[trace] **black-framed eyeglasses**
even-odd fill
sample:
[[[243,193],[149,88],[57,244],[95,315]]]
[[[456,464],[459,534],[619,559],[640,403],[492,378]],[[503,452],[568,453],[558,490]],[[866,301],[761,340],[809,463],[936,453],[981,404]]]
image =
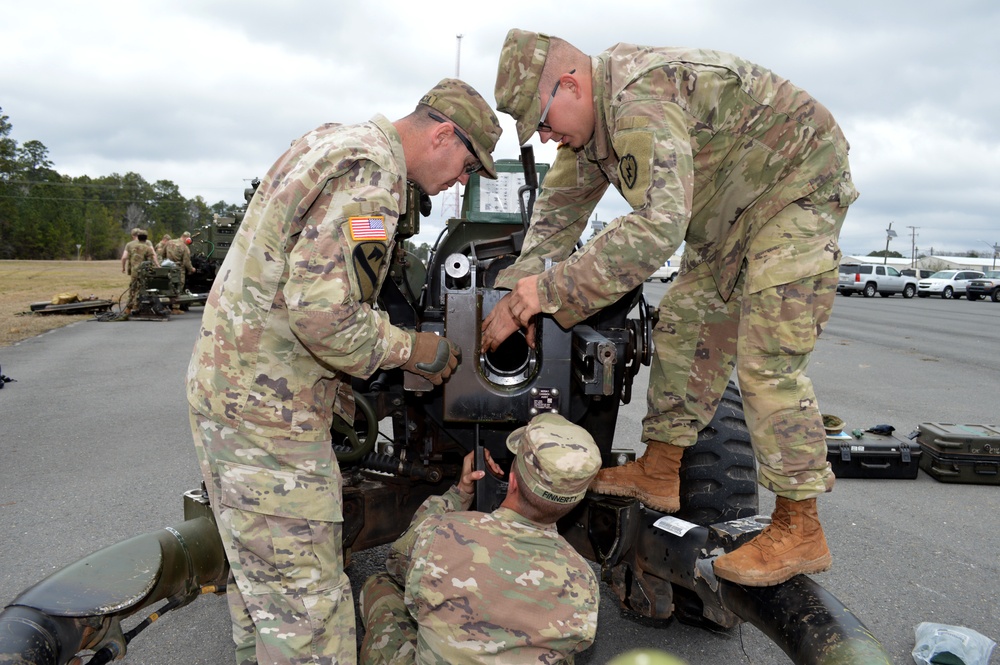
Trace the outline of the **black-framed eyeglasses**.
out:
[[[470,175],[482,169],[482,164],[472,145],[470,140],[452,123],[443,117],[429,111],[428,116],[437,122],[442,123],[447,123],[452,124],[455,135],[467,149],[474,159],[473,163],[465,166],[464,173]]]
[[[544,108],[540,117],[537,128],[537,132],[552,132],[551,126],[545,123],[550,108],[561,82],[561,76],[556,82],[553,88],[551,95]],[[568,73],[571,74],[575,74],[575,68]]]

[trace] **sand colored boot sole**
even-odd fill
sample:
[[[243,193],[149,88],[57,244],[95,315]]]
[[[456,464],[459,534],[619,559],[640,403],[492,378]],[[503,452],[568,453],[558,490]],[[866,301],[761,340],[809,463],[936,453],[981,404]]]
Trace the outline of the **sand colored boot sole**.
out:
[[[714,563],[715,574],[722,579],[748,586],[770,586],[779,584],[799,574],[813,574],[828,570],[832,564],[832,557],[819,522],[815,498],[802,501],[794,501],[778,496],[771,523],[752,540],[733,551],[718,558]]]
[[[680,508],[679,493],[679,471],[684,448],[660,442],[650,441],[644,454],[637,460],[621,466],[602,469],[589,488],[596,493],[635,498],[652,508],[665,513],[677,512]]]

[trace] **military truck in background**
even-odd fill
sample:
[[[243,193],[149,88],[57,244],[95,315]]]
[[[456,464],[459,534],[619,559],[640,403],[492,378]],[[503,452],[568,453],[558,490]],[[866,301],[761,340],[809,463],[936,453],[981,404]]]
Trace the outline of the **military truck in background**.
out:
[[[246,208],[260,183],[259,178],[254,178],[244,192],[245,206],[232,217],[221,217],[216,215],[211,223],[203,226],[192,234],[192,242],[190,246],[192,266],[195,268],[195,272],[187,276],[186,289],[192,294],[198,294],[201,305],[205,302],[218,270],[229,250],[244,216]]]

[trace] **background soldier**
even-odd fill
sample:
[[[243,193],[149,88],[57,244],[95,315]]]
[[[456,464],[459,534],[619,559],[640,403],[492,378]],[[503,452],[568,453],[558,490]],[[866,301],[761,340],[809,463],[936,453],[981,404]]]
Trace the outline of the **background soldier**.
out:
[[[121,256],[122,272],[126,274],[129,264],[129,248],[132,244],[132,242],[136,241],[139,233],[142,230],[138,228],[132,228],[130,232],[131,240],[126,246]],[[154,265],[159,267],[159,262],[154,249]],[[147,238],[146,245],[153,249],[152,245]]]
[[[166,249],[171,240],[171,236],[168,234],[163,234],[160,241],[157,244],[155,248],[158,260],[162,263],[167,258],[166,253]]]
[[[129,298],[127,308],[130,312],[136,310],[138,298],[143,289],[143,282],[140,278],[140,265],[147,260],[154,265],[158,265],[154,250],[147,241],[147,235],[145,229],[132,229],[135,233],[135,239],[128,243],[123,253],[123,272],[127,270],[130,277]]]
[[[550,313],[563,327],[573,325],[639,286],[684,241],[686,245],[681,270],[660,305],[642,440],[648,445],[639,461],[600,472],[593,491],[638,498],[654,509],[670,513],[679,509],[679,470],[684,448],[696,443],[698,430],[710,421],[735,365],[759,468],[759,481],[778,495],[772,522],[756,539],[714,562],[718,576],[746,585],[772,585],[798,574],[826,571],[832,560],[817,514],[815,497],[831,489],[835,480],[826,460],[825,433],[811,382],[805,374],[809,355],[834,303],[840,256],[838,237],[849,204],[858,197],[850,178],[847,142],[828,110],[800,89],[766,69],[727,53],[618,44],[592,58],[559,38],[512,29],[503,44],[496,86],[497,108],[514,116],[522,144],[534,133],[561,144],[534,209],[532,223],[519,259],[495,280],[498,287],[512,289],[484,321],[483,349],[489,351],[538,312]],[[573,255],[573,248],[598,200],[612,184],[632,207]],[[543,271],[545,257],[560,262]]]
[[[511,434],[506,445],[515,456],[505,501],[493,513],[467,512],[473,499],[474,483],[485,471],[472,471],[473,452],[466,457],[460,482],[441,497],[429,497],[416,513],[407,532],[394,543],[386,564],[387,572],[370,576],[363,589],[360,604],[366,630],[360,657],[365,664],[428,662],[451,663],[534,663],[573,662],[573,654],[588,647],[595,637],[599,594],[597,579],[588,563],[557,532],[555,522],[578,504],[602,464],[598,448],[588,432],[555,414],[542,414]],[[488,458],[495,473],[500,468]]]
[[[490,107],[476,91],[461,81],[446,78],[428,92],[410,115],[393,122],[380,115],[358,125],[324,124],[300,138],[276,161],[254,195],[210,293],[188,372],[188,397],[194,442],[233,575],[228,591],[238,663],[355,663],[357,650],[351,585],[343,569],[341,475],[330,441],[335,415],[353,423],[352,377],[368,378],[380,369],[402,368],[440,385],[458,365],[460,349],[435,333],[405,330],[390,324],[388,314],[373,307],[389,268],[397,220],[405,204],[408,179],[432,196],[477,172],[496,178],[491,153],[502,131]]]
[[[184,232],[180,238],[168,242],[165,248],[165,257],[181,267],[180,282],[180,292],[183,293],[185,289],[186,275],[194,272],[189,245],[191,236],[189,232]]]

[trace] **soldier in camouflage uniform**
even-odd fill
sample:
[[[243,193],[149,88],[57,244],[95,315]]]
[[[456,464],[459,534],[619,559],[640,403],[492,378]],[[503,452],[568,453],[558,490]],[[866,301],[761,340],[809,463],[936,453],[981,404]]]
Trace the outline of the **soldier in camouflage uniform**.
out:
[[[127,308],[130,312],[136,308],[138,296],[142,290],[142,282],[139,268],[142,263],[147,261],[158,267],[155,251],[148,241],[146,230],[135,228],[134,239],[127,244],[123,253],[123,272],[127,272],[130,276],[129,297]]]
[[[171,236],[168,234],[163,234],[160,241],[157,244],[155,248],[156,253],[159,260],[161,262],[167,258],[166,254],[166,250],[167,246],[171,241]]]
[[[558,534],[555,523],[581,500],[601,463],[600,453],[590,434],[556,414],[542,414],[511,434],[506,445],[515,456],[505,501],[492,514],[470,511],[475,482],[485,471],[472,471],[472,452],[465,460],[461,481],[440,497],[429,497],[416,513],[408,530],[394,543],[386,563],[387,571],[368,578],[359,603],[366,630],[360,657],[365,664],[412,663],[449,665],[455,663],[573,663],[573,654],[587,648],[595,637],[599,596],[597,578],[588,563]],[[488,458],[495,472],[500,468]]]
[[[458,365],[461,351],[442,336],[393,327],[387,314],[373,307],[387,272],[397,220],[404,207],[408,178],[432,196],[475,172],[496,178],[491,153],[502,131],[492,110],[478,93],[462,81],[446,78],[426,94],[411,114],[393,123],[381,115],[358,125],[325,124],[297,139],[272,167],[257,190],[210,293],[188,372],[187,390],[196,449],[233,575],[228,591],[238,663],[354,663],[356,658],[354,610],[349,582],[343,570],[341,474],[330,441],[334,415],[353,423],[352,377],[367,378],[380,369],[401,368],[440,385]]]
[[[838,236],[849,205],[858,197],[850,177],[847,142],[828,110],[799,88],[760,66],[723,52],[618,44],[591,58],[562,39],[513,29],[502,46],[496,86],[497,108],[514,116],[522,144],[534,133],[561,144],[538,199],[520,259],[496,280],[497,287],[512,289],[484,321],[483,349],[491,349],[539,312],[552,315],[563,327],[573,325],[639,286],[684,241],[682,268],[660,305],[643,438],[648,448],[637,462],[600,472],[594,491],[637,498],[661,512],[679,509],[679,469],[683,452],[712,417],[735,365],[759,468],[759,481],[778,496],[772,524],[758,538],[715,562],[717,575],[743,584],[764,586],[830,567],[831,557],[816,512],[816,497],[832,488],[834,478],[826,460],[825,434],[812,385],[805,373],[809,355],[832,307],[837,284]],[[632,207],[576,252],[573,248],[598,200],[613,185]],[[546,271],[543,260],[558,262]]]
[[[180,292],[184,292],[186,279],[186,275],[195,272],[191,260],[191,255],[189,247],[190,239],[190,232],[184,232],[180,238],[167,242],[164,252],[165,257],[181,268],[180,279]]]
[[[126,273],[129,262],[129,247],[132,246],[132,242],[137,240],[139,232],[144,230],[137,228],[132,228],[130,232],[131,240],[126,246],[121,256],[122,272]],[[154,249],[154,265],[159,266],[159,258],[155,253],[155,249],[147,238],[146,243],[150,248]]]

